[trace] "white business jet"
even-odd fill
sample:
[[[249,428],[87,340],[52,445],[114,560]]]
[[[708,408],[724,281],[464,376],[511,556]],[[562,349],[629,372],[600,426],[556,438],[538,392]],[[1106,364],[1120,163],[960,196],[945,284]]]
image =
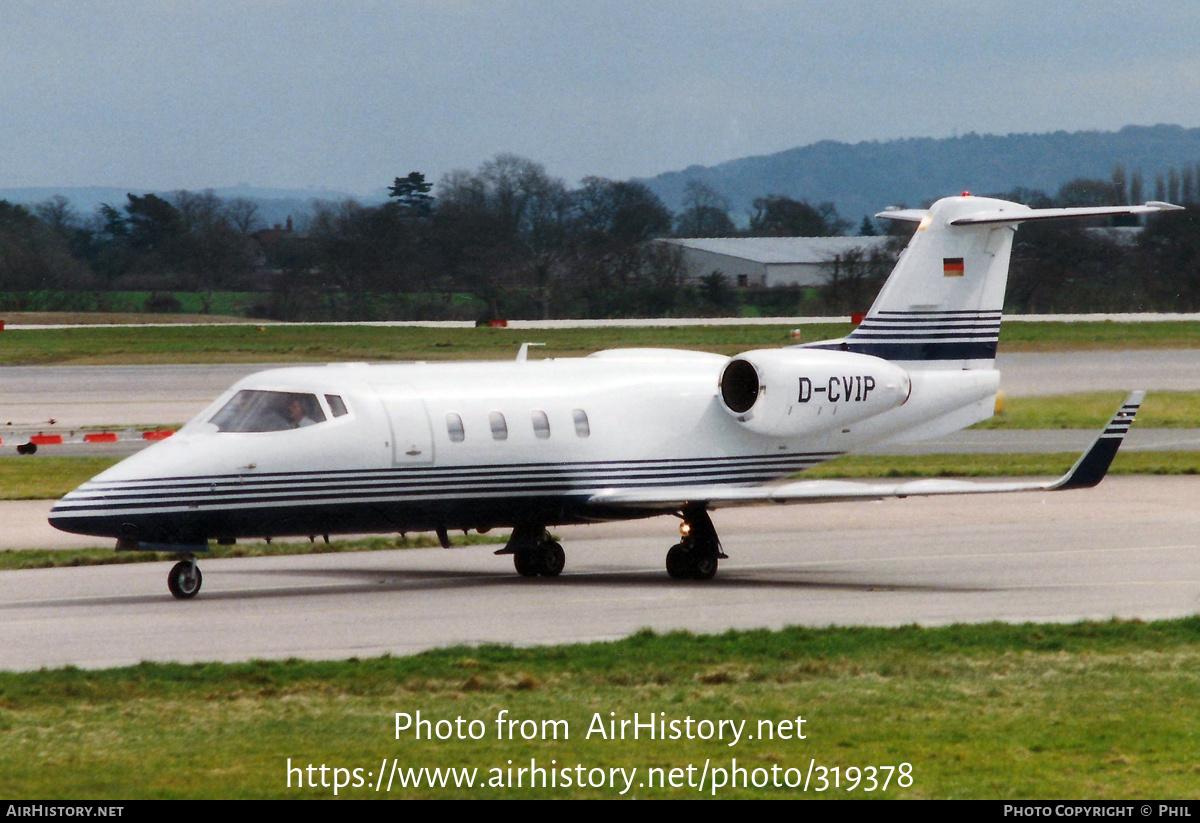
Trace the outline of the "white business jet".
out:
[[[1132,393],[1096,441],[1067,474],[1053,481],[977,483],[947,480],[876,483],[788,480],[801,471],[873,443],[940,436],[990,417],[1000,380],[994,365],[1013,234],[1019,223],[1033,220],[1156,212],[1180,207],[1158,202],[1129,207],[1041,209],[966,194],[937,201],[929,210],[885,210],[880,218],[918,222],[917,230],[863,322],[843,339],[742,353],[732,358],[709,353],[651,349],[612,349],[581,358],[530,360],[525,346],[515,361],[388,365],[342,364],[269,370],[244,378],[172,437],[119,463],[65,496],[52,510],[49,523],[64,531],[117,538],[117,548],[168,551],[183,556],[168,575],[169,590],[178,598],[195,597],[203,580],[194,558],[210,541],[373,532],[435,531],[447,547],[449,530],[512,528],[506,547],[521,576],[556,576],[564,569],[564,551],[546,532],[549,526],[673,514],[681,518],[681,541],[666,553],[666,571],[673,578],[710,579],[726,556],[707,511],[724,506],[1088,487],[1101,481],[1138,408],[1143,393]]]

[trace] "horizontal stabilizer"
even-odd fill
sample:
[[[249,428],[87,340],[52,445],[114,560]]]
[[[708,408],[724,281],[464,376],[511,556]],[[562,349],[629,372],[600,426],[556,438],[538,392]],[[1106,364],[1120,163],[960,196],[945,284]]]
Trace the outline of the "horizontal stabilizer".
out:
[[[1014,223],[1040,220],[1097,217],[1130,214],[1142,214],[1166,211],[1183,210],[1182,206],[1156,201],[1152,201],[1140,206],[1083,207],[1032,209],[1020,206],[1010,209],[984,211],[952,220],[950,224],[956,226],[969,225]]]
[[[868,483],[834,480],[797,481],[751,486],[720,484],[605,490],[589,498],[589,505],[622,508],[663,510],[698,504],[713,508],[774,503],[831,502],[880,499],[894,497],[1066,490],[1095,486],[1103,479],[1140,406],[1145,393],[1138,391],[1130,394],[1092,445],[1063,477],[1048,481],[1004,481],[982,482],[935,478],[892,483]]]
[[[1131,214],[1141,214],[1180,210],[1184,207],[1160,201],[1149,201],[1143,205],[1092,207],[1053,208],[1035,209],[1014,202],[1000,209],[988,209],[950,220],[949,224],[955,226],[1015,223],[1040,220],[1097,217]],[[920,209],[896,209],[885,210],[876,214],[877,218],[903,222],[920,223],[930,212]]]
[[[927,216],[929,212],[923,209],[912,209],[890,208],[875,214],[876,218],[886,219],[895,221],[919,223]]]

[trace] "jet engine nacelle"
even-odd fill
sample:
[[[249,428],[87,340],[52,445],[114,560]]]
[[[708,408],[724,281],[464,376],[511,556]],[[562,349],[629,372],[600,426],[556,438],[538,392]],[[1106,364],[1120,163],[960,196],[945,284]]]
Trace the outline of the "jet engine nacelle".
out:
[[[772,349],[746,352],[731,359],[722,371],[719,382],[720,398],[726,410],[741,424],[755,433],[772,436],[787,436],[817,432],[836,427],[845,427],[902,405],[909,398],[911,383],[908,373],[894,363],[872,356],[848,352],[808,349]]]

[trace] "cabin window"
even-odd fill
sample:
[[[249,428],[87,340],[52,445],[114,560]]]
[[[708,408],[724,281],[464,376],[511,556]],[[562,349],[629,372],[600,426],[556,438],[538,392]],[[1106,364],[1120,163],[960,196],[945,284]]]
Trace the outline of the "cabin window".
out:
[[[508,432],[506,420],[503,414],[497,411],[492,411],[489,416],[489,421],[492,434],[494,440],[501,441],[506,440],[508,436]]]
[[[538,410],[532,411],[532,421],[534,433],[538,439],[546,439],[550,437],[550,427],[547,415],[544,411]]]
[[[243,390],[236,394],[208,421],[217,426],[218,432],[267,432],[301,428],[324,422],[326,419],[315,394],[271,391]]]
[[[575,430],[578,437],[585,438],[590,435],[590,426],[588,417],[585,411],[581,409],[574,409],[573,415]]]
[[[456,413],[446,413],[446,421],[449,437],[452,442],[462,442],[465,438],[465,433],[462,419],[460,415]]]
[[[326,394],[325,398],[330,408],[333,417],[336,418],[348,414],[347,408],[340,396]]]

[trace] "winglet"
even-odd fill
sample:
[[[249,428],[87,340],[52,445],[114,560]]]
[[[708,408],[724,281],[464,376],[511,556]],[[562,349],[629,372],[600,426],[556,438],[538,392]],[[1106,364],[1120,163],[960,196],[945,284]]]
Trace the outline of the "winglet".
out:
[[[1123,404],[1091,446],[1062,478],[1050,487],[1051,491],[1094,487],[1104,478],[1121,444],[1133,421],[1145,395],[1145,391],[1135,391],[1128,396]]]

